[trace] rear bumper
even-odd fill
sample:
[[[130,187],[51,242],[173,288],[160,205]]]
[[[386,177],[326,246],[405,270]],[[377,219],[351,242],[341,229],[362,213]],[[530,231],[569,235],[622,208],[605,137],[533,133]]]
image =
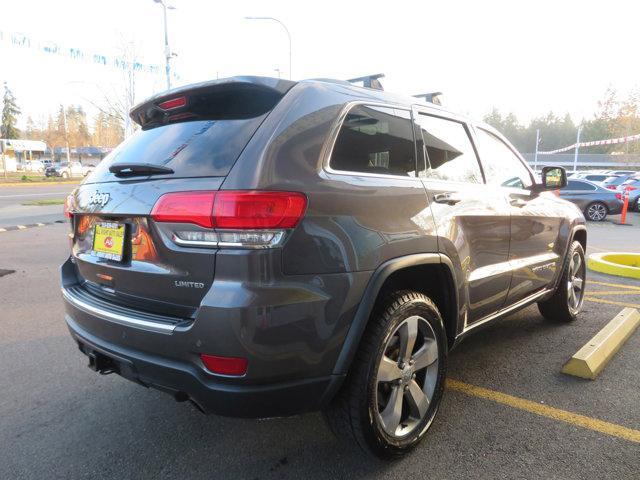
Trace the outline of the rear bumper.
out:
[[[82,328],[67,314],[65,319],[70,332],[80,349],[85,354],[96,352],[109,358],[117,365],[117,372],[123,377],[147,387],[155,388],[170,394],[178,400],[192,400],[203,412],[229,416],[255,418],[292,415],[321,409],[331,398],[341,383],[342,376],[331,375],[326,377],[264,385],[237,385],[221,382],[212,377],[207,378],[193,365],[168,359],[138,351],[134,351],[103,341]]]
[[[116,363],[115,371],[124,377],[143,385],[166,391],[181,400],[190,399],[205,412],[231,416],[254,417],[287,416],[321,409],[328,404],[343,381],[344,376],[333,371],[340,353],[357,304],[361,299],[360,286],[365,287],[368,276],[353,274],[329,274],[315,277],[315,282],[304,276],[291,277],[287,282],[277,281],[277,287],[270,283],[253,283],[218,280],[204,298],[195,318],[179,319],[130,309],[82,292],[74,263],[70,258],[61,268],[62,292],[66,312],[65,319],[72,336],[84,354],[96,352]],[[206,369],[200,358],[200,353],[247,358],[249,367],[244,377],[227,377],[214,374]]]

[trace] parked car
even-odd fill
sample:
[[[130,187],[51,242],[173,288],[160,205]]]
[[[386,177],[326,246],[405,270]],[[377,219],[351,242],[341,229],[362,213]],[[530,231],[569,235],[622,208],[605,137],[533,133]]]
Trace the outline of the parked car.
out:
[[[82,164],[82,170],[83,176],[87,176],[88,175],[95,170],[95,165],[91,164]]]
[[[566,187],[560,191],[560,197],[576,204],[584,214],[585,218],[591,221],[603,221],[607,215],[615,215],[621,213],[622,207],[622,202],[620,194],[588,180],[570,177]]]
[[[606,173],[610,173],[612,175],[617,175],[630,176],[639,175],[640,173],[640,172],[631,170],[611,170]]]
[[[45,177],[60,177],[65,178],[76,177],[80,177],[84,176],[83,166],[79,163],[81,162],[74,161],[70,162],[64,162],[54,163],[45,169]]]
[[[536,302],[545,318],[562,322],[576,321],[584,299],[586,230],[582,211],[551,193],[567,183],[562,167],[544,167],[539,184],[523,158],[497,130],[437,106],[340,81],[319,80],[293,81],[255,77],[238,77],[178,88],[148,99],[130,112],[141,129],[111,153],[67,200],[65,210],[70,219],[72,253],[60,270],[68,329],[94,371],[115,374],[171,394],[177,401],[191,400],[201,411],[241,417],[272,417],[322,410],[336,434],[383,458],[406,454],[424,437],[435,417],[444,391],[448,351],[482,325]]]
[[[43,173],[45,168],[43,162],[38,160],[32,160],[25,163],[24,167],[27,172],[39,173]]]
[[[602,183],[613,175],[606,173],[579,173],[571,176],[572,179],[576,178],[577,179],[584,179],[596,183]]]
[[[617,189],[620,194],[624,194],[625,190],[629,192],[629,208],[640,212],[640,177],[631,177],[621,184]]]
[[[624,175],[617,175],[609,177],[602,182],[599,183],[604,187],[610,190],[618,190],[618,187],[631,178],[633,178],[632,176]]]

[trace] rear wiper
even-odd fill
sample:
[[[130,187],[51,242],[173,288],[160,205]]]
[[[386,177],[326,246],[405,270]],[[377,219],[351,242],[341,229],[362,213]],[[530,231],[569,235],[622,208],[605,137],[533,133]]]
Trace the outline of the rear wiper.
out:
[[[168,174],[174,173],[174,170],[168,167],[143,163],[117,163],[119,164],[114,164],[109,167],[109,171],[119,177],[147,175]]]

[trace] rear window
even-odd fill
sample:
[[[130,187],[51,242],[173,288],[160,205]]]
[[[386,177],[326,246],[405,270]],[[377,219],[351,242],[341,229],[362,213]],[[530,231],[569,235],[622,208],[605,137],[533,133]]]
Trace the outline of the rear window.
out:
[[[207,120],[191,121],[170,124],[139,131],[120,145],[99,164],[89,181],[95,182],[119,180],[108,170],[113,163],[142,163],[170,167],[175,173],[168,175],[172,178],[183,177],[226,176],[238,157],[268,113],[262,115],[244,119]],[[163,177],[163,175],[157,175],[153,178]]]
[[[596,190],[596,187],[588,183],[584,182],[575,181],[569,180],[567,185],[566,190],[570,190],[591,191]]]

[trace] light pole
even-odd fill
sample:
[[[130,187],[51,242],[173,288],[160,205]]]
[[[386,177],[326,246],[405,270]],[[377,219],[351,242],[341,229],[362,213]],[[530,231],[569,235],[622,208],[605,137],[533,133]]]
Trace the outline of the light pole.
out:
[[[281,25],[284,29],[287,35],[289,43],[289,79],[292,79],[292,42],[290,33],[288,29],[285,24],[281,21],[273,17],[260,17],[248,16],[244,18],[247,20],[267,20],[276,22]],[[155,0],[153,1],[159,1]]]
[[[167,9],[175,9],[175,7],[167,6],[164,0],[152,0],[156,3],[160,4],[163,8],[164,32],[164,44],[166,65],[165,68],[166,77],[167,89],[171,89],[170,70],[170,61],[173,55],[170,49],[168,39],[167,16]]]

